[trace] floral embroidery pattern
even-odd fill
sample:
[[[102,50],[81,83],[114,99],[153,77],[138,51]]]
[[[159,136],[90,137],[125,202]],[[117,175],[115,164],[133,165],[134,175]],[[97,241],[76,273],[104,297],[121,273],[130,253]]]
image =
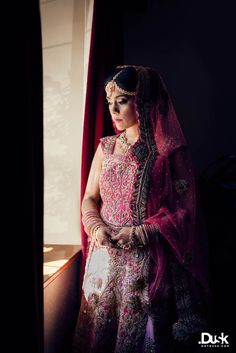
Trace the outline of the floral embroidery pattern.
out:
[[[179,314],[178,321],[175,322],[173,326],[173,334],[175,338],[179,341],[185,342],[189,342],[195,339],[195,335],[201,332],[207,331],[208,327],[207,323],[203,317],[201,317],[201,301],[199,297],[196,303],[191,293],[191,285],[189,281],[188,273],[182,269],[180,265],[176,261],[171,263],[171,267],[175,292],[177,309]]]
[[[105,288],[100,295],[98,290],[89,284],[90,278],[89,272],[94,273],[94,268],[87,267],[83,288],[87,288],[86,292],[88,300],[86,300],[84,291],[80,312],[79,325],[77,332],[77,340],[75,353],[81,352],[131,353],[141,352],[144,342],[149,307],[148,290],[148,279],[150,264],[150,256],[149,251],[139,248],[132,250],[125,251],[121,249],[113,249],[108,249],[110,257],[107,265],[109,270],[106,280]],[[97,252],[104,250],[97,248]]]
[[[177,179],[173,181],[174,186],[176,191],[179,195],[181,195],[186,191],[188,190],[188,182],[184,179]]]
[[[102,200],[102,206],[100,212],[105,223],[112,224],[115,226],[119,226],[132,225],[130,205],[131,201],[134,183],[138,166],[136,161],[133,156],[129,153],[126,155],[107,154],[108,149],[112,149],[111,139],[107,139],[107,143],[103,146],[105,155],[99,182],[100,189],[100,193]],[[116,142],[113,138],[113,144]]]
[[[144,352],[142,353],[155,353],[157,352],[155,342],[156,341],[152,340],[149,336],[145,341]]]

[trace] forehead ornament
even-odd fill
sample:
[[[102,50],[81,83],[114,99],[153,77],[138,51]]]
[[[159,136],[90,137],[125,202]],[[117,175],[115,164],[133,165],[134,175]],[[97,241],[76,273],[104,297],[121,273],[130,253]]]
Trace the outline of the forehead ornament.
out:
[[[115,89],[116,89],[120,92],[126,95],[135,96],[136,94],[136,92],[129,91],[125,90],[120,87],[119,86],[115,80],[119,76],[122,71],[122,70],[115,75],[114,75],[111,81],[109,81],[105,87],[105,91],[106,91],[108,97],[111,96]]]

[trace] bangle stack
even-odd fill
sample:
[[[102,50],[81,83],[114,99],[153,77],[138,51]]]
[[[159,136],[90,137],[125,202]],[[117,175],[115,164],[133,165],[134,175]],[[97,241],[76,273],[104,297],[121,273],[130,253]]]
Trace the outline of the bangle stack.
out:
[[[102,226],[101,225],[97,225],[93,230],[93,235],[92,235],[95,239],[96,243],[98,243],[97,233],[98,229]]]
[[[136,235],[139,242],[145,246],[146,246],[154,239],[156,240],[158,237],[160,232],[156,225],[151,224],[147,223],[145,223],[136,227]]]
[[[96,233],[99,227],[106,225],[103,223],[98,211],[95,209],[90,209],[85,211],[82,214],[82,222],[84,226],[86,233],[91,237],[96,237]]]

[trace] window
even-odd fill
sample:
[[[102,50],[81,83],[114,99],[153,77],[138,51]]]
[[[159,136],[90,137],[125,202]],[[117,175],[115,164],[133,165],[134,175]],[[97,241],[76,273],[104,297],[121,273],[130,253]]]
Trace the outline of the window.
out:
[[[80,244],[80,209],[79,211],[81,153],[85,92],[92,18],[93,0],[42,0],[40,4],[42,29],[43,47],[44,105],[44,172],[45,176],[44,187],[44,244]]]

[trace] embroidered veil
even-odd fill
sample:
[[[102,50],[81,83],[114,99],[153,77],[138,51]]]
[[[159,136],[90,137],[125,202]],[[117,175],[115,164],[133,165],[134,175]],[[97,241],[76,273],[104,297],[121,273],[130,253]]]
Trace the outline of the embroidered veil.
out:
[[[154,237],[151,247],[153,258],[157,266],[155,279],[150,287],[150,296],[154,298],[159,288],[165,272],[166,255],[165,251],[166,245],[179,263],[206,289],[208,285],[204,252],[199,226],[198,209],[198,198],[196,194],[196,182],[189,150],[170,97],[161,76],[151,68],[139,66],[133,66],[137,73],[138,81],[136,98],[136,105],[139,116],[140,137],[133,147],[132,151],[139,163],[139,167],[131,205],[134,225],[147,224],[154,224],[159,230],[165,244]],[[118,70],[128,66],[119,66]]]

